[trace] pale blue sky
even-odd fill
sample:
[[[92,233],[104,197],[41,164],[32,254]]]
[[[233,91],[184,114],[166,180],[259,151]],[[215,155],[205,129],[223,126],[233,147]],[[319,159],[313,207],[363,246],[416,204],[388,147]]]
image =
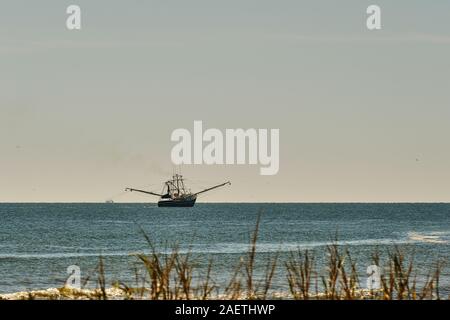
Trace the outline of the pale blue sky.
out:
[[[280,173],[275,176],[259,176],[259,166],[185,166],[181,169],[189,179],[202,182],[197,187],[231,179],[233,186],[206,195],[201,201],[300,201],[450,201],[450,36],[450,1],[247,1],[5,1],[0,9],[0,201],[104,201],[128,186],[143,187],[151,184],[158,191],[172,170],[170,133],[177,128],[192,128],[193,120],[203,120],[204,126],[218,128],[280,128]],[[65,27],[65,9],[71,3],[82,7],[82,31],[68,31]],[[366,9],[369,4],[379,4],[382,9],[382,30],[370,32],[365,27]],[[125,195],[117,201],[152,201],[157,200],[139,195]]]

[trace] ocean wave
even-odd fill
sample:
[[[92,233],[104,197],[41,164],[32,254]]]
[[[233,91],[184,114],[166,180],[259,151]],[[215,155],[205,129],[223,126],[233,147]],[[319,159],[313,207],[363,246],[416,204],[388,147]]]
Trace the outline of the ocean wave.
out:
[[[149,254],[150,250],[135,250],[126,251],[114,251],[106,252],[102,251],[96,252],[66,252],[44,253],[6,253],[0,254],[0,259],[47,259],[70,258],[93,257],[98,257],[131,256],[139,254]],[[180,248],[179,253],[183,254],[188,252],[202,254],[236,254],[248,252],[249,247],[248,243],[243,242],[241,243],[227,243],[205,244],[193,244],[190,249],[186,248]],[[277,243],[257,243],[257,253],[282,252],[287,252],[294,251],[298,249],[310,249],[316,247],[323,247],[331,244],[330,242],[299,242]],[[412,243],[408,240],[386,239],[366,239],[364,240],[338,241],[335,243],[342,246],[373,245],[389,245],[407,243]],[[172,251],[170,249],[166,250],[158,251],[163,254],[168,254]]]
[[[85,248],[58,246],[49,246],[48,247],[84,250],[89,250],[89,252],[60,252],[38,253],[0,253],[0,259],[47,259],[70,258],[95,257],[101,256],[106,257],[132,256],[138,254],[150,254],[149,250],[136,248],[128,251],[123,250],[115,251],[102,251],[108,248]],[[333,243],[341,246],[363,246],[392,245],[403,245],[419,243],[442,244],[448,244],[446,237],[449,233],[440,231],[436,232],[421,233],[417,232],[408,232],[406,236],[401,238],[362,239],[356,240],[340,240]],[[188,252],[200,254],[238,254],[247,252],[250,245],[246,242],[228,242],[211,244],[201,243],[193,244],[189,248],[180,248],[179,253],[183,254]],[[333,244],[329,241],[315,241],[311,242],[292,242],[270,243],[258,242],[257,247],[257,253],[286,252],[324,247],[328,245]],[[169,254],[171,248],[158,251],[163,254]]]
[[[134,254],[128,251],[126,252],[114,252],[84,253],[80,252],[58,253],[26,253],[14,254],[12,253],[0,254],[0,259],[46,259],[69,258],[92,257],[98,257],[103,256],[101,257],[114,256],[129,256]]]
[[[409,232],[408,234],[408,238],[413,241],[420,242],[432,243],[437,244],[447,244],[448,240],[442,238],[443,235],[448,235],[448,233],[444,232],[431,232],[427,233]]]
[[[328,241],[324,241],[322,242],[305,242],[271,243],[258,243],[256,248],[258,253],[283,252],[289,252],[298,250],[311,249],[319,247],[324,247],[333,243]],[[365,239],[363,240],[336,241],[334,243],[340,246],[352,246],[385,245],[408,244],[412,242],[406,239]],[[204,252],[225,254],[242,253],[247,252],[249,248],[249,243],[222,243],[211,246],[206,246],[209,248]],[[193,247],[192,252],[197,252],[198,248]]]
[[[47,245],[44,247],[49,248],[67,249],[80,250],[84,250],[97,251],[97,252],[101,250],[108,250],[108,248],[106,247],[80,247],[72,246],[54,245]]]
[[[137,226],[137,222],[133,221],[125,220],[99,220],[98,222],[102,223],[111,224],[136,224]]]

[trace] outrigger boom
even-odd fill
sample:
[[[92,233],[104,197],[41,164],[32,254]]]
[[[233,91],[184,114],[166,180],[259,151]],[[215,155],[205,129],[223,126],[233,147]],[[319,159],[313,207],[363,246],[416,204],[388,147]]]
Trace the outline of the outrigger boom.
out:
[[[226,182],[212,187],[211,187],[195,193],[193,194],[196,195],[215,189],[226,185],[231,185],[231,182],[229,181]]]
[[[202,193],[227,185],[231,185],[230,181],[205,189],[195,193],[186,190],[183,177],[179,174],[175,174],[171,180],[166,181],[163,189],[163,193],[161,194],[149,191],[131,188],[126,188],[125,191],[136,192],[152,195],[161,197],[158,203],[158,207],[191,207],[195,204],[197,196]],[[164,189],[168,190],[164,194]]]
[[[162,194],[160,194],[148,191],[137,189],[130,188],[126,188],[125,191],[136,192],[137,192],[153,195],[158,196],[162,196]]]

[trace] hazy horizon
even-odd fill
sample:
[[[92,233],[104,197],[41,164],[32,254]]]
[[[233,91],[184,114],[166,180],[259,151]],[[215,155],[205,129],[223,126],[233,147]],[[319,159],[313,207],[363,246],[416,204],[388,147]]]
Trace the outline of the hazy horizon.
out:
[[[186,165],[177,168],[187,179],[187,185],[194,190],[230,180],[233,184],[206,194],[197,202],[298,203],[413,203],[450,202],[450,25],[448,17],[450,2],[442,0],[426,3],[422,1],[305,1],[233,0],[213,3],[205,0],[161,2],[157,1],[5,1],[1,10],[0,75],[0,203],[42,202],[101,203],[109,199],[119,202],[157,202],[157,197],[122,193],[125,187],[145,188],[159,192],[174,170],[170,157],[172,131],[180,127],[192,130],[194,120],[202,120],[206,128],[255,128],[280,128],[280,171],[274,176],[259,176],[259,165]],[[65,26],[66,7],[75,3],[82,8],[82,31],[68,31]],[[375,3],[382,8],[382,30],[368,31],[365,26],[366,7]]]
[[[234,201],[226,201],[218,202],[204,201],[201,199],[196,202],[196,206],[203,204],[450,204],[450,202],[443,201],[429,202],[310,202],[292,201],[290,202],[286,201],[282,202],[278,201],[266,202],[262,201],[256,202],[248,202],[242,201],[238,202]],[[91,201],[78,201],[74,202],[54,201],[50,202],[42,201],[37,202],[0,202],[0,204],[104,204],[108,205],[110,203]],[[147,200],[128,202],[130,201],[118,201],[113,203],[120,204],[154,204],[156,207],[157,201],[152,201],[147,199]]]

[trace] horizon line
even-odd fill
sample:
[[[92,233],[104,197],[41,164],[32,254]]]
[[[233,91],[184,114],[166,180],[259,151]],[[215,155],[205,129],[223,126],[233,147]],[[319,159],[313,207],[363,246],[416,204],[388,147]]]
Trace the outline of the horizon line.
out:
[[[315,201],[309,202],[305,201],[301,202],[293,201],[278,202],[280,201],[273,202],[267,201],[269,202],[197,202],[196,205],[207,204],[450,204],[450,201],[371,201],[373,202],[365,201]],[[111,203],[95,201],[56,201],[52,202],[46,201],[35,201],[13,202],[6,202],[0,201],[0,204],[110,204],[108,205],[117,204],[153,204],[157,205],[157,202],[115,202]]]

